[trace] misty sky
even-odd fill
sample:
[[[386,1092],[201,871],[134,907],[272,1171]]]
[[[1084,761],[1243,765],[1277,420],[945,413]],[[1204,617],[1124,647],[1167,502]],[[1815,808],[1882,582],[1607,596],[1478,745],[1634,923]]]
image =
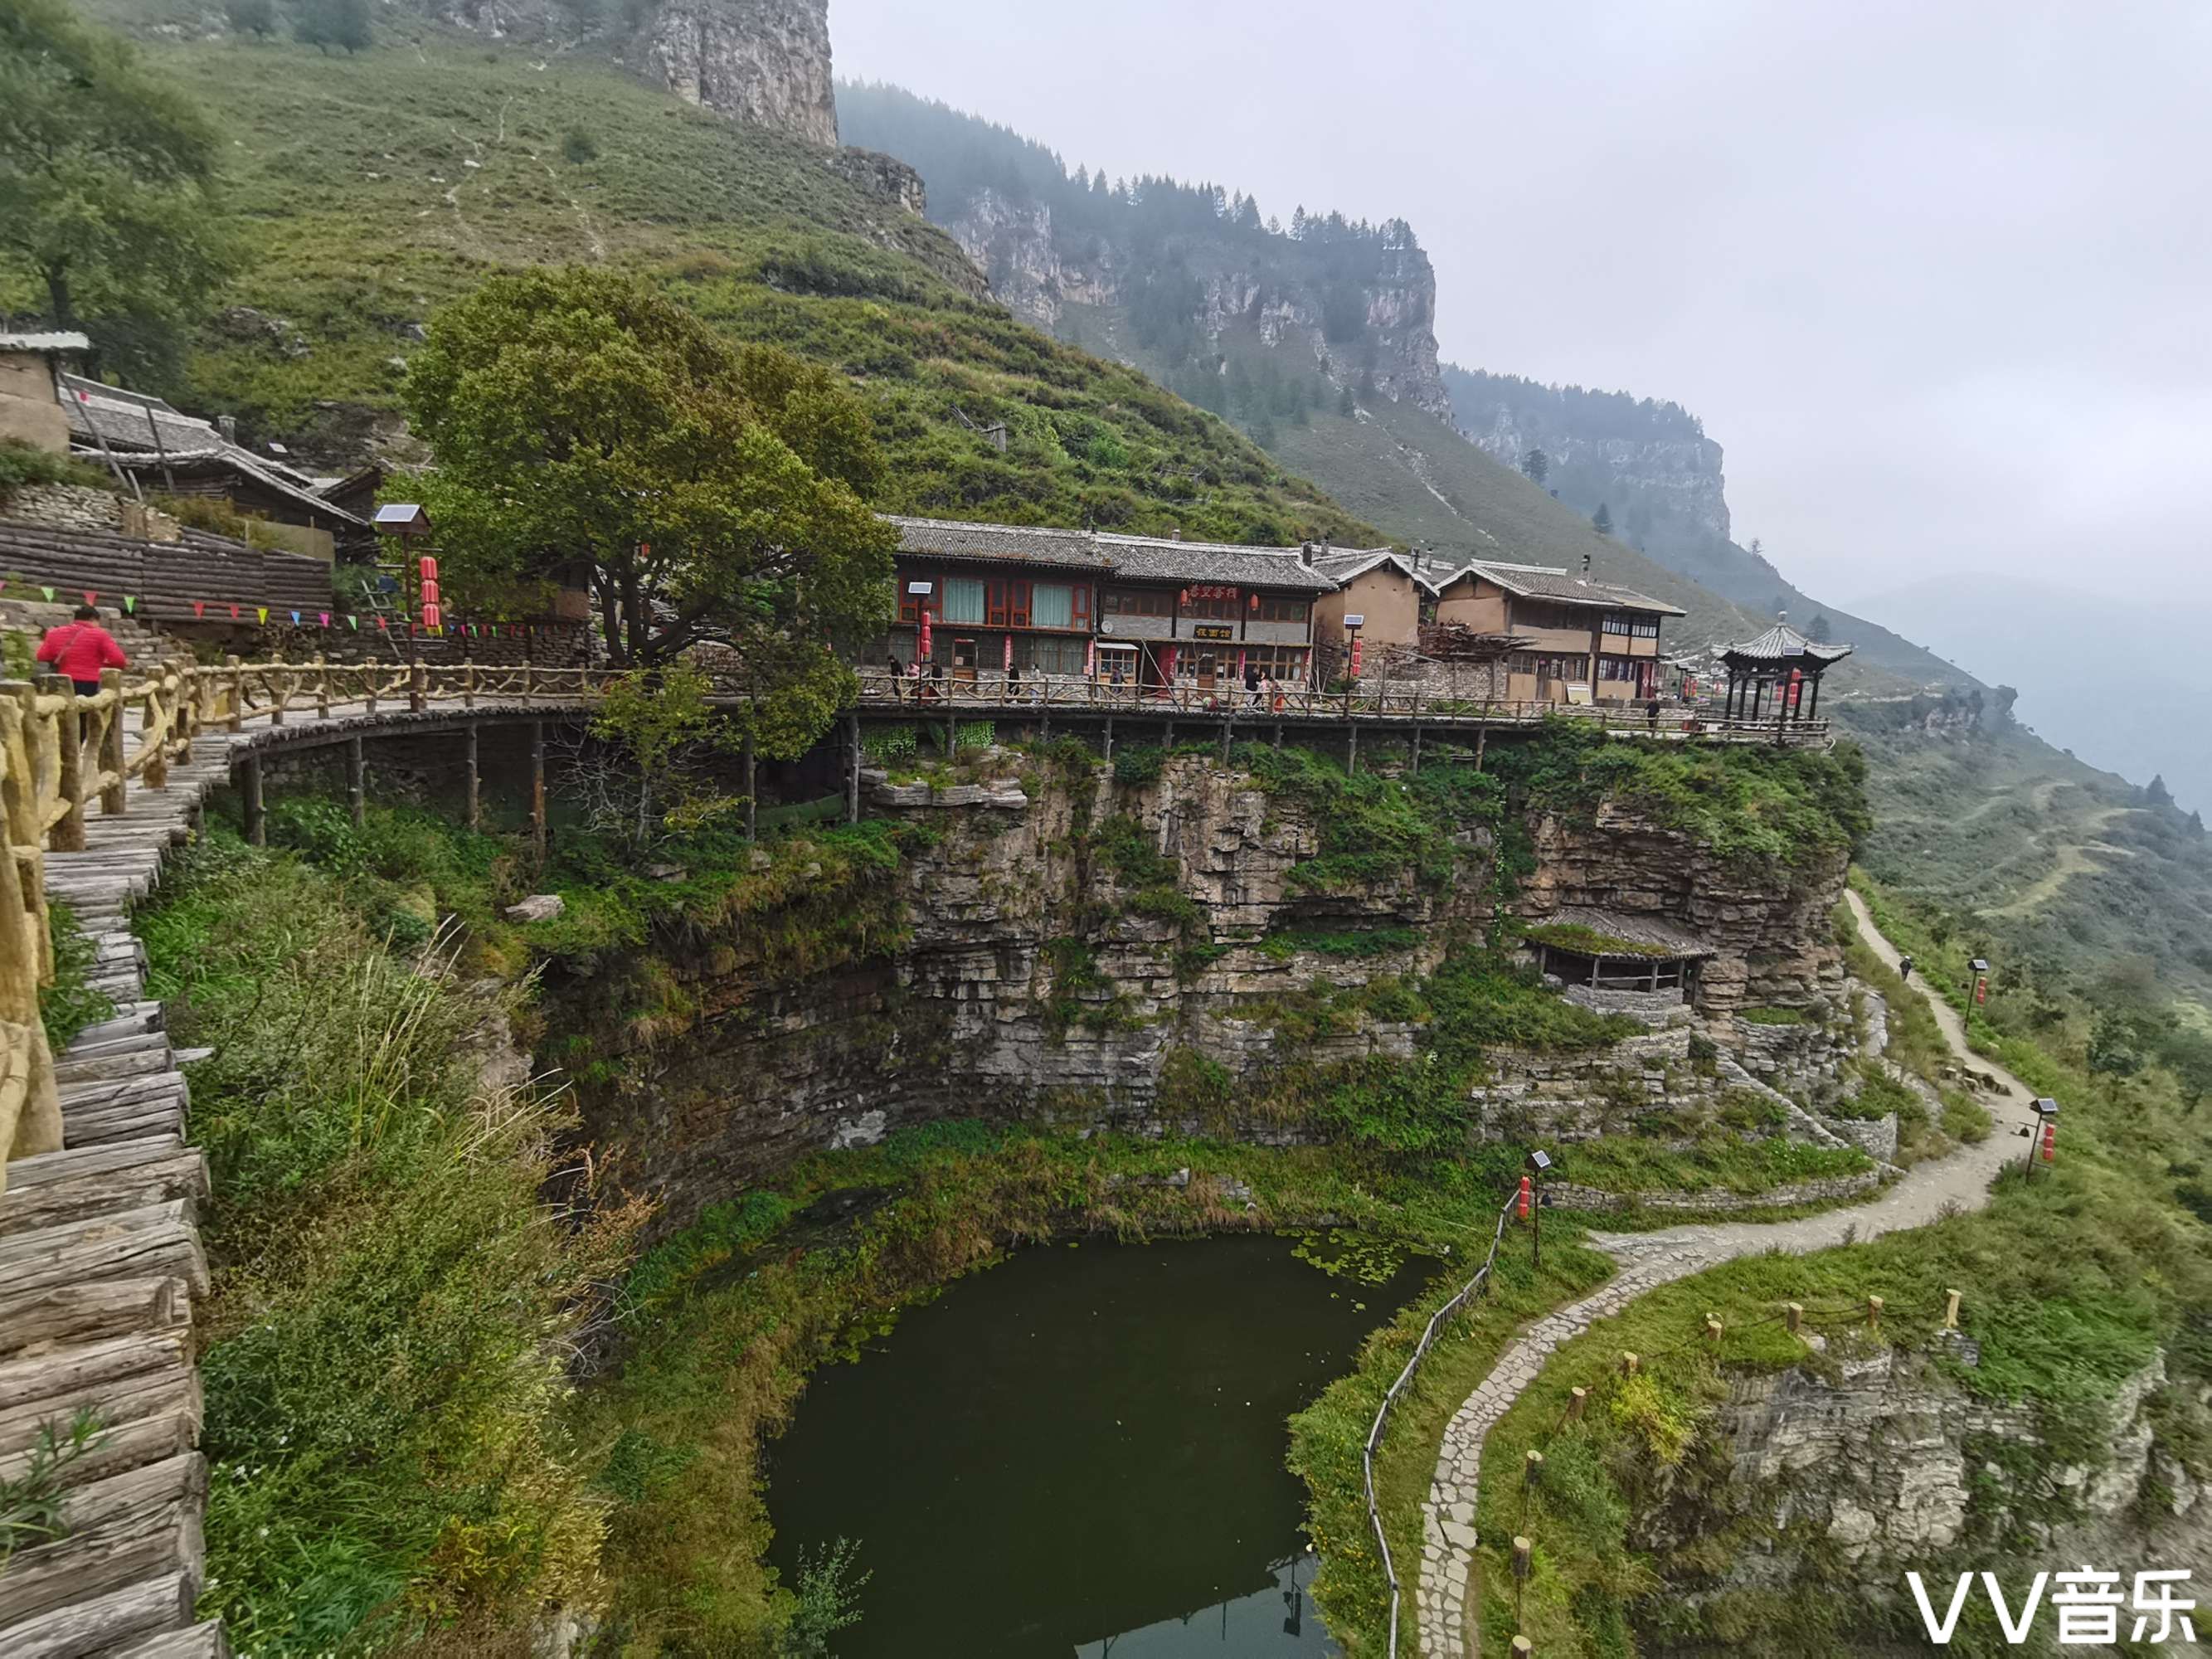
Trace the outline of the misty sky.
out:
[[[2078,583],[2112,559],[2212,604],[2204,483],[2212,425],[2212,8],[2193,3],[1639,4],[1157,0],[1069,8],[1024,0],[830,0],[839,73],[891,81],[1003,122],[1092,167],[1202,178],[1251,191],[1286,222],[1295,204],[1413,222],[1437,270],[1443,355],[1470,366],[1678,399],[1724,445],[1737,539],[1755,537],[1803,585],[1844,604],[1942,571],[2021,569]]]

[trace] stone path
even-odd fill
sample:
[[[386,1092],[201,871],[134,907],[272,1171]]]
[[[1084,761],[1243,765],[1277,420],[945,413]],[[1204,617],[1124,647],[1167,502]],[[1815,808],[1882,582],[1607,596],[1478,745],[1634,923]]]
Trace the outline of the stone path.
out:
[[[45,1425],[66,1429],[79,1407],[96,1410],[104,1428],[97,1443],[61,1474],[64,1537],[15,1552],[0,1569],[0,1654],[9,1659],[216,1659],[228,1652],[221,1625],[191,1622],[204,1571],[202,1527],[208,1468],[198,1446],[202,1413],[192,1309],[210,1287],[196,1209],[210,1191],[204,1158],[187,1144],[187,1085],[157,1002],[145,999],[145,951],[129,929],[129,908],[152,890],[169,851],[188,840],[203,801],[246,751],[328,739],[335,730],[367,736],[423,728],[424,715],[335,707],[327,719],[295,713],[283,727],[198,733],[190,764],[172,764],[166,790],[131,787],[125,814],[89,818],[85,851],[46,855],[47,895],[69,904],[98,951],[91,980],[116,1006],[112,1018],[81,1033],[56,1060],[64,1150],[9,1162],[0,1201],[0,1480],[21,1478]],[[472,713],[487,715],[571,713],[552,705],[483,702]]]
[[[1913,1169],[1872,1203],[1782,1223],[1688,1225],[1637,1235],[1593,1234],[1590,1242],[1622,1262],[1621,1271],[1599,1291],[1536,1322],[1516,1337],[1446,1428],[1430,1492],[1424,1503],[1424,1548],[1416,1593],[1419,1651],[1430,1659],[1474,1659],[1481,1648],[1473,1576],[1478,1537],[1474,1526],[1482,1447],[1487,1435],[1560,1346],[1652,1289],[1744,1255],[1768,1250],[1802,1254],[1929,1224],[1950,1211],[1981,1208],[1999,1170],[2022,1152],[2014,1127],[2032,1119],[2033,1091],[2003,1068],[1969,1051],[1960,1018],[1948,1005],[1917,985],[1954,1054],[2000,1082],[2007,1098],[1991,1103],[1996,1127],[1985,1140]],[[1878,932],[1857,893],[1846,894],[1863,939],[1893,969],[1899,954]]]

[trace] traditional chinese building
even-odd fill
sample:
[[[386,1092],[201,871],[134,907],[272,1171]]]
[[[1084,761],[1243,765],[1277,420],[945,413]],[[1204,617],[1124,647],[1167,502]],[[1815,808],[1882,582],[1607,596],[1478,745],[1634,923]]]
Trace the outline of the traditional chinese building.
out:
[[[957,678],[1012,672],[1114,678],[1138,686],[1188,682],[1205,689],[1256,672],[1289,684],[1304,682],[1311,669],[1316,602],[1335,586],[1311,564],[1310,550],[1261,548],[1075,531],[896,518],[902,544],[896,556],[898,617],[883,647],[888,659],[903,667],[920,660]]]
[[[1506,696],[1513,699],[1569,702],[1626,702],[1658,695],[1661,626],[1665,618],[1686,614],[1678,607],[1620,586],[1571,576],[1562,568],[1475,561],[1437,583],[1436,621],[1461,625],[1479,636],[1513,636],[1517,647],[1506,661]]]
[[[1852,653],[1851,645],[1819,644],[1781,622],[1750,641],[1729,647],[1720,654],[1728,676],[1725,706],[1727,718],[1754,720],[1773,717],[1784,722],[1816,718],[1821,683],[1827,669]]]

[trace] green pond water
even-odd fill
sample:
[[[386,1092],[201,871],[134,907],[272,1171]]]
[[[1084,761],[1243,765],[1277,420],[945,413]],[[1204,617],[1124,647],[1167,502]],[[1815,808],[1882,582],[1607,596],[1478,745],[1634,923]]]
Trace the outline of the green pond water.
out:
[[[1013,1655],[1129,1659],[1286,1659],[1336,1652],[1306,1592],[1316,1565],[1300,1533],[1304,1487],[1284,1468],[1288,1417],[1348,1370],[1362,1338],[1420,1286],[1428,1264],[1406,1263],[1380,1285],[1330,1275],[1297,1256],[1290,1238],[1231,1236],[1158,1245],[1038,1248],[953,1285],[938,1300],[908,1312],[855,1364],[828,1366],[813,1378],[790,1431],[769,1449],[773,1560],[793,1583],[799,1556],[842,1536],[859,1540],[861,1622],[834,1638],[839,1659]]]

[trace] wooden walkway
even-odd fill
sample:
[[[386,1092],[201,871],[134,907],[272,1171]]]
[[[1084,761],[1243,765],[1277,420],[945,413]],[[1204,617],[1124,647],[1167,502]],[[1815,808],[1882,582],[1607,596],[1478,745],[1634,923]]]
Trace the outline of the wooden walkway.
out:
[[[62,1537],[17,1548],[0,1571],[0,1656],[13,1659],[215,1659],[229,1652],[220,1625],[192,1620],[204,1572],[202,1522],[209,1469],[198,1447],[202,1414],[192,1313],[210,1285],[196,1207],[210,1194],[206,1161],[188,1142],[188,1088],[158,1003],[146,998],[144,949],[130,930],[131,906],[153,890],[168,854],[191,838],[205,797],[228,780],[235,763],[270,750],[450,726],[458,710],[368,709],[357,702],[238,732],[198,731],[190,760],[169,765],[165,788],[132,788],[122,815],[86,815],[84,850],[45,854],[45,893],[70,906],[98,950],[92,982],[115,1004],[112,1018],[81,1033],[53,1064],[63,1112],[64,1150],[9,1160],[0,1198],[0,1480],[21,1480],[44,1431],[64,1434],[81,1409],[96,1413],[101,1431],[91,1450],[60,1472]],[[496,701],[478,704],[465,719],[560,718],[580,709]]]

